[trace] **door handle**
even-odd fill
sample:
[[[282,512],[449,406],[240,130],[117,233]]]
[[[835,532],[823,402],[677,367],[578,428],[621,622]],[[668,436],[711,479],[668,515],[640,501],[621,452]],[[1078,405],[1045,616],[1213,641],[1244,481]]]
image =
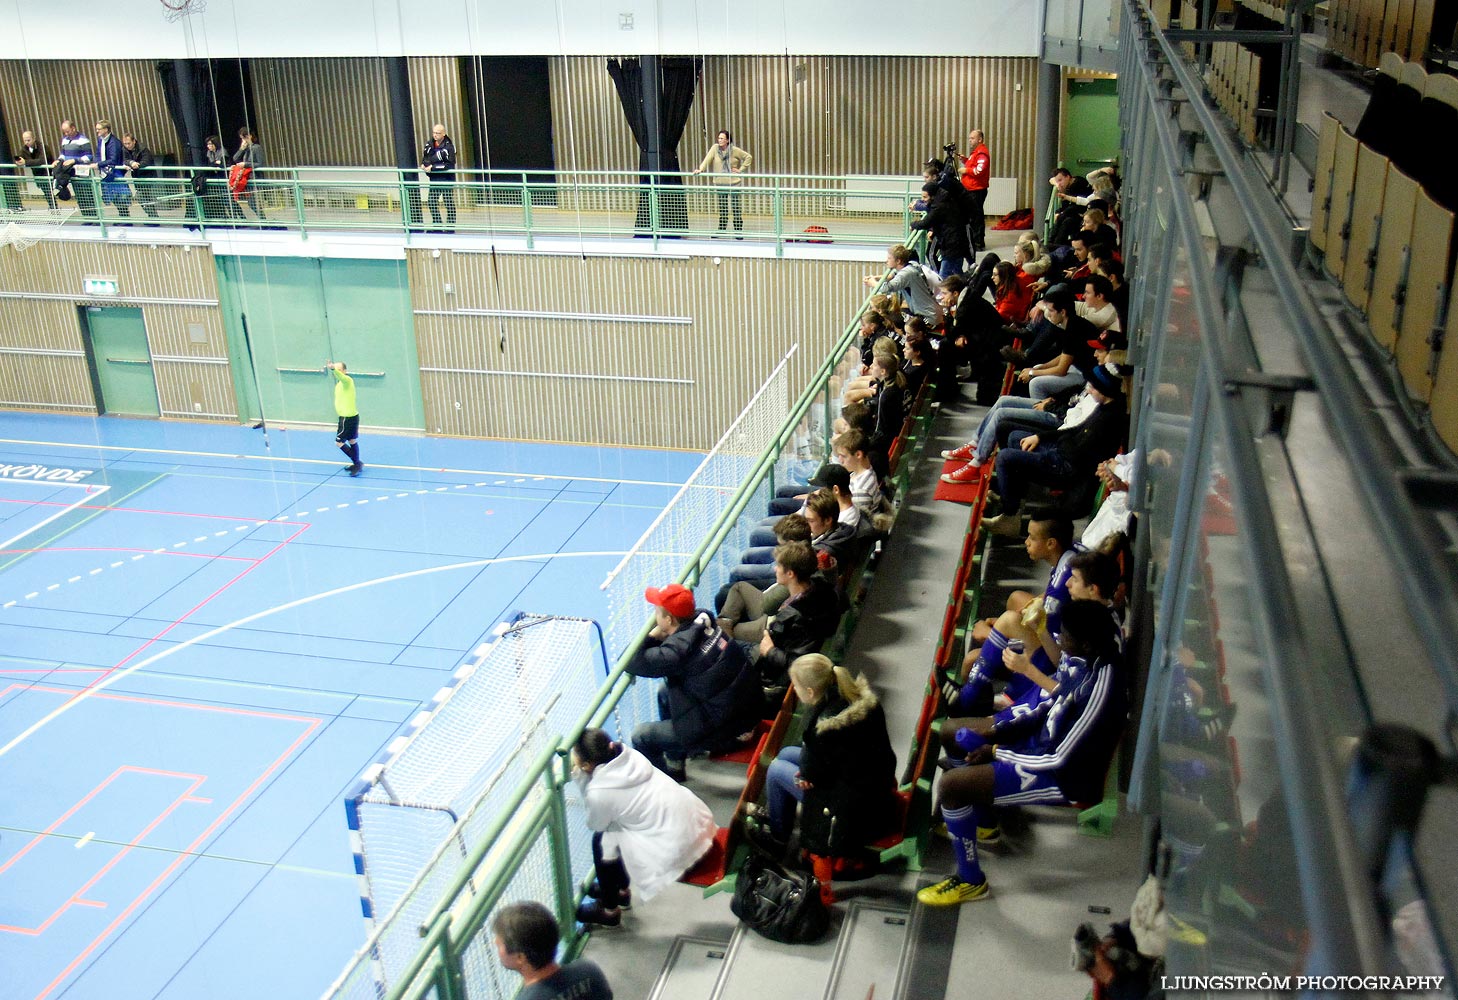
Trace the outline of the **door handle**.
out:
[[[278,373],[301,374],[311,374],[320,375],[324,374],[324,369],[318,368],[275,367]],[[352,377],[380,378],[386,376],[385,372],[352,371],[347,373]]]
[[[107,357],[105,360],[109,363],[140,365],[151,365],[150,359],[138,359],[116,358]]]

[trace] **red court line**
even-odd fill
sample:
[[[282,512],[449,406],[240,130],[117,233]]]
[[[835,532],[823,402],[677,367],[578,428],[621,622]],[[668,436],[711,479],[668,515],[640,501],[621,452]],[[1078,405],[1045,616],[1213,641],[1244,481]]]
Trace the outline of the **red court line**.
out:
[[[315,718],[284,752],[277,758],[193,841],[109,924],[32,1000],[42,1000],[50,994],[109,936],[187,859],[193,856],[198,848],[315,730],[322,720]]]
[[[142,695],[127,695],[102,692],[92,696],[100,699],[159,705],[197,711],[214,712],[252,717],[270,718],[305,723],[317,723],[319,718],[261,709],[247,709],[234,706],[215,705],[178,701]],[[63,694],[73,694],[75,689],[30,684],[14,683],[0,689],[0,698],[16,689],[32,692]]]
[[[179,617],[124,658],[105,671],[72,697],[71,701],[84,697],[97,685],[101,683],[115,671],[121,668],[180,625],[187,619],[275,554],[305,531],[310,525],[300,524],[296,531],[220,586]]]
[[[258,527],[270,524],[288,524],[292,525],[308,523],[290,520],[278,520],[254,515],[236,516],[135,508],[101,505],[84,505],[74,505],[75,509],[112,511],[224,520],[232,522],[247,521]],[[74,506],[56,501],[34,501],[0,498],[0,503],[23,504],[29,506]]]
[[[46,552],[139,552],[158,555],[170,555],[197,558],[238,561],[257,561],[248,557],[209,554],[177,550],[167,548],[159,552],[156,547],[150,548],[116,547],[47,547],[28,549],[0,549],[0,555],[15,554],[32,554]]]
[[[145,696],[122,695],[100,692],[92,697],[111,700],[152,704],[202,711],[279,719],[303,723],[305,728],[286,749],[267,766],[190,844],[177,854],[173,861],[126,906],[33,1000],[42,1000],[51,993],[164,882],[168,879],[185,860],[194,856],[199,848],[312,734],[323,721],[319,718],[263,710],[189,703]],[[12,684],[0,690],[0,698],[15,688],[51,693],[70,694],[70,689],[20,684]]]
[[[129,841],[88,880],[51,914],[35,928],[25,928],[9,925],[0,925],[0,930],[30,936],[39,936],[47,930],[81,897],[94,886],[182,804],[189,801],[192,793],[207,780],[207,776],[122,765],[43,832],[39,834],[0,869],[1,873],[31,849],[86,803],[123,773],[140,773],[189,780],[189,786]]]

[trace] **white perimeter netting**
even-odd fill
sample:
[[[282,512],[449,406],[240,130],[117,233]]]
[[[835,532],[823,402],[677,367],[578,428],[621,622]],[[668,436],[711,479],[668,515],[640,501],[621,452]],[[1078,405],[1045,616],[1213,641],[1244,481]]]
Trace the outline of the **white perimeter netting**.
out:
[[[386,763],[372,767],[346,805],[355,812],[364,876],[376,919],[387,918],[389,925],[377,945],[377,971],[389,985],[421,948],[417,929],[431,908],[445,896],[465,857],[479,844],[542,751],[580,721],[605,677],[598,627],[589,620],[522,614],[461,671],[466,674],[413,737],[403,737]],[[535,799],[529,798],[517,814],[524,814]],[[551,895],[550,878],[540,891]]]
[[[741,486],[745,485],[763,454],[787,420],[789,411],[789,362],[793,349],[772,373],[708,455],[603,585],[608,592],[608,646],[613,656],[620,654],[642,629],[652,613],[644,598],[645,588],[677,581]],[[765,516],[770,492],[767,478],[729,531],[714,558],[708,562],[694,588],[697,606],[712,609],[714,596],[747,545],[750,530]],[[657,720],[654,684],[637,683],[624,696],[615,715],[619,732],[627,735],[638,723]]]

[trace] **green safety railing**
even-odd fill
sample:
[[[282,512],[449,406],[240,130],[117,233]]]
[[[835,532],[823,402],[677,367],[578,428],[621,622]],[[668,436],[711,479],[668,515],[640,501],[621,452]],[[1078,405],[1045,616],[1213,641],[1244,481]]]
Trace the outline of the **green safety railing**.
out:
[[[499,808],[499,814],[462,863],[458,875],[420,924],[421,949],[383,994],[385,1000],[479,1000],[482,994],[469,989],[467,967],[480,957],[480,949],[494,963],[488,924],[491,913],[506,898],[518,869],[535,849],[545,846],[550,858],[555,901],[567,954],[575,954],[584,942],[573,915],[584,888],[572,879],[565,788],[570,783],[568,750],[584,728],[605,726],[635,679],[625,670],[648,634],[652,621],[646,620],[641,630],[612,666],[605,681],[572,730],[540,754],[523,773],[519,786]],[[838,411],[839,381],[849,370],[848,356],[859,335],[859,319],[876,289],[868,295],[798,397],[785,420],[698,548],[690,555],[676,581],[694,589],[728,556],[737,562],[744,536],[763,514],[764,504],[789,465],[789,455],[801,451],[808,434],[819,461],[830,455],[830,430]],[[389,929],[390,914],[325,995],[329,998],[377,996],[373,958],[374,943]],[[457,826],[469,823],[486,800],[485,796],[460,816]]]
[[[73,179],[73,221],[102,227],[149,226],[200,229],[323,231],[473,234],[522,238],[530,248],[538,239],[636,237],[658,240],[723,236],[773,245],[782,252],[786,244],[820,242],[897,242],[909,231],[912,203],[920,194],[921,179],[889,177],[873,186],[864,179],[829,175],[745,174],[738,185],[717,185],[704,177],[681,173],[505,171],[457,171],[449,183],[430,183],[422,172],[375,168],[265,168],[255,171],[243,192],[231,193],[222,170],[165,166],[128,180],[104,181],[94,174]],[[45,176],[0,175],[0,207],[36,209],[46,207]],[[16,222],[43,224],[43,214]],[[736,209],[743,228],[733,226]]]

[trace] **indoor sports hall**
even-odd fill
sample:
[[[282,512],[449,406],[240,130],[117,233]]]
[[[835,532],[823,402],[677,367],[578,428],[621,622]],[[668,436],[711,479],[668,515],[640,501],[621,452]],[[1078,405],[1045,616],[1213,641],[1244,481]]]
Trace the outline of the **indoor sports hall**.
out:
[[[1443,0],[1012,0],[904,10],[857,0],[446,2],[119,0],[83,10],[0,0],[0,1000],[902,1000],[963,997],[1452,996],[1458,925],[1454,878],[1458,599],[1458,367],[1451,300],[1458,193],[1434,144],[1458,109],[1458,7]]]

